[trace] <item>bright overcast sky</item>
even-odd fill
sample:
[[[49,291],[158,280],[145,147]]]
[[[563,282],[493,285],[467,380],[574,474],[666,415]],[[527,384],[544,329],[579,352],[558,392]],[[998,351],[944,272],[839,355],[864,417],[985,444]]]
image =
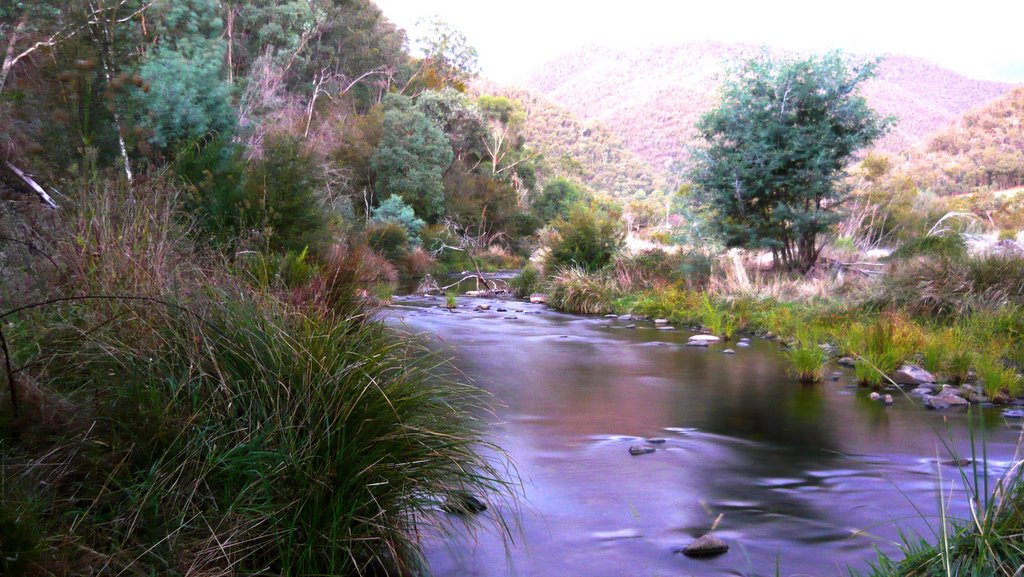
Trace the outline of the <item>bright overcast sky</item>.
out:
[[[858,53],[897,53],[923,57],[974,78],[1024,83],[1024,0],[973,0],[968,2],[885,0],[834,2],[827,0],[708,0],[700,3],[686,0],[375,0],[389,19],[408,31],[410,38],[416,39],[418,20],[438,16],[463,33],[479,53],[483,75],[502,81],[513,81],[557,55],[588,43],[615,46],[675,44],[699,40],[718,40],[801,50],[841,49]]]

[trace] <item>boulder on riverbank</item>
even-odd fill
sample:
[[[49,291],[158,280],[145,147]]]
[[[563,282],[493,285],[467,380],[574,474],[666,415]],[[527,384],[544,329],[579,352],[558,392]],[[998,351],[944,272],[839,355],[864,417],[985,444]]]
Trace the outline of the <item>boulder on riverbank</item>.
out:
[[[541,293],[534,293],[529,296],[530,303],[535,304],[547,304],[548,300],[548,295]]]

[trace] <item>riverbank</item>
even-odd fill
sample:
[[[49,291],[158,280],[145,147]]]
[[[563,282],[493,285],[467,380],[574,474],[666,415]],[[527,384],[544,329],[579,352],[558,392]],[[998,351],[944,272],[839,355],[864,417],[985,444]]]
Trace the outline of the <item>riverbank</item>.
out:
[[[0,274],[0,562],[2,575],[104,574],[203,575],[352,575],[408,573],[423,565],[422,531],[455,531],[482,523],[506,530],[501,514],[471,515],[465,503],[506,511],[517,490],[503,450],[494,445],[482,417],[491,409],[489,396],[464,381],[455,368],[409,335],[382,325],[360,294],[373,261],[360,252],[339,244],[312,259],[263,249],[228,256],[190,235],[190,220],[177,209],[178,191],[155,178],[130,188],[115,179],[83,184],[58,213],[30,208],[0,214],[0,227],[33,224],[37,250],[3,254],[13,265]]]

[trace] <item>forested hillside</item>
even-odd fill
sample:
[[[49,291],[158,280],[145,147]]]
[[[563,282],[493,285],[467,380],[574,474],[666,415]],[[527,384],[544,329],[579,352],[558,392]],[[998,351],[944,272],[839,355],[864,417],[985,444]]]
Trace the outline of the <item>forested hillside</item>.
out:
[[[722,76],[730,64],[759,53],[761,48],[745,45],[704,42],[670,47],[656,47],[626,51],[591,46],[559,57],[541,67],[524,84],[585,120],[600,122],[623,139],[627,146],[658,169],[663,171],[685,157],[685,151],[695,138],[695,122],[715,101]],[[962,114],[987,102],[1008,90],[1011,85],[995,82],[973,80],[917,58],[894,56],[883,60],[876,77],[864,85],[864,92],[871,106],[883,114],[896,116],[900,121],[878,145],[883,151],[894,152],[918,143],[931,132],[957,119]]]
[[[908,171],[920,187],[942,194],[972,192],[978,190],[1001,190],[1024,185],[1024,88],[1017,88],[976,110],[971,111],[955,122],[932,135],[918,148],[908,152]]]
[[[584,122],[567,110],[528,90],[479,81],[474,86],[474,91],[502,96],[518,102],[524,109],[522,133],[527,145],[535,151],[538,174],[545,177],[557,176],[578,180],[591,189],[617,196],[629,195],[639,191],[651,191],[665,186],[660,174],[625,146],[620,138],[598,122]]]

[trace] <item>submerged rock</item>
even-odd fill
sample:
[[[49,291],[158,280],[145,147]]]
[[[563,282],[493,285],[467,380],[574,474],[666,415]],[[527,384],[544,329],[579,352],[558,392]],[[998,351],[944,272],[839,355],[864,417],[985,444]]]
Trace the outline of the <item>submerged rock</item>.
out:
[[[934,383],[936,378],[929,372],[917,366],[906,364],[899,368],[893,375],[893,381],[901,385],[918,385]]]
[[[655,448],[638,445],[632,445],[628,451],[630,455],[635,456],[647,454],[655,452],[656,450]]]
[[[741,341],[737,343],[737,347],[742,348],[748,348],[751,346],[750,342],[746,341]]]
[[[692,340],[687,342],[686,346],[691,347],[705,347],[705,348],[709,346],[709,343],[706,341],[694,341]]]
[[[711,534],[706,534],[697,539],[682,549],[676,551],[690,557],[698,558],[716,556],[726,553],[729,549],[729,545],[723,540]]]
[[[652,444],[663,444],[667,442],[667,439],[663,438],[648,438],[645,442]]]
[[[851,357],[842,357],[838,359],[837,364],[843,367],[851,368],[855,367],[856,361]]]
[[[882,399],[884,404],[888,406],[890,406],[894,404],[894,399],[892,395],[890,394],[885,394]]]
[[[958,396],[947,391],[945,391],[936,396],[924,397],[928,408],[939,410],[947,409],[953,406],[965,406],[969,404],[968,401]]]

